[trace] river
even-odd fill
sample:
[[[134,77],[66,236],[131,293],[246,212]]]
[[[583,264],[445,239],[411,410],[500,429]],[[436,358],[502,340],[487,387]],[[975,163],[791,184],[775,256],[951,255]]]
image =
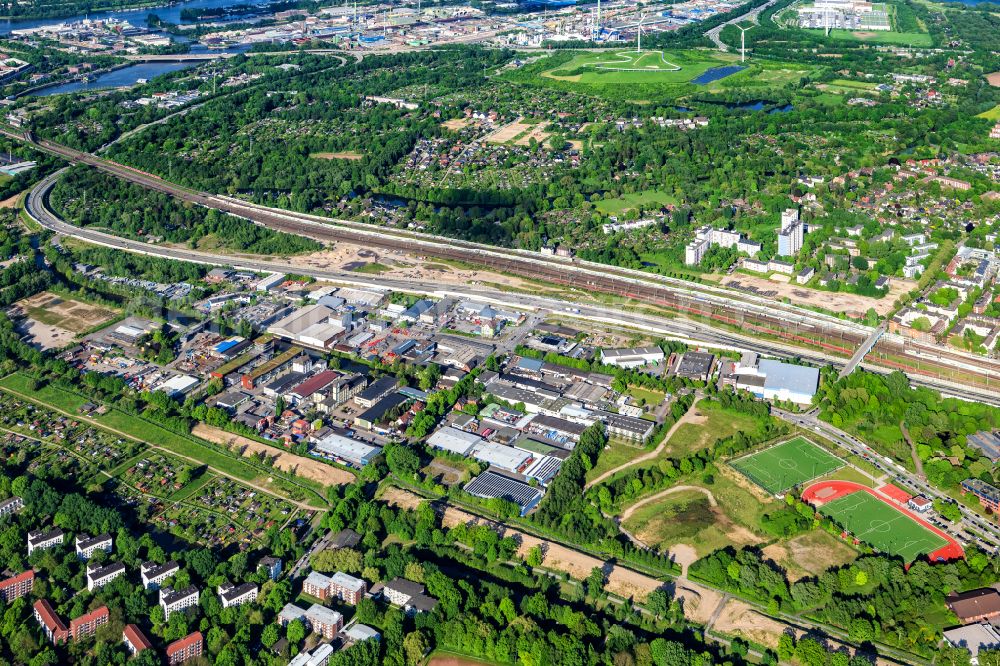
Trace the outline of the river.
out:
[[[245,0],[187,0],[173,5],[143,9],[95,12],[88,14],[82,14],[60,18],[32,19],[10,19],[0,21],[0,37],[8,35],[12,30],[30,28],[59,23],[67,23],[84,20],[85,18],[96,19],[114,18],[126,21],[137,27],[146,27],[147,17],[151,14],[155,14],[165,21],[177,24],[181,23],[180,16],[181,10],[185,8],[218,8],[241,4],[254,4]]]

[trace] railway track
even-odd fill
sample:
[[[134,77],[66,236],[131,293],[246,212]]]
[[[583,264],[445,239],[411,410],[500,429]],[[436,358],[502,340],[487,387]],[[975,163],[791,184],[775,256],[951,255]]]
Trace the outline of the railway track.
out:
[[[388,230],[361,223],[269,208],[230,197],[204,193],[167,182],[157,176],[46,140],[38,140],[30,133],[22,133],[3,132],[73,162],[87,164],[130,182],[198,205],[219,210],[269,228],[329,242],[343,242],[419,254],[432,258],[463,262],[530,279],[601,293],[667,309],[689,318],[707,320],[717,325],[774,338],[803,348],[804,355],[810,347],[835,356],[849,358],[875,329],[855,322],[749,294],[629,269],[538,255],[528,251],[493,247],[466,241],[433,237],[403,230]],[[985,389],[1000,387],[1000,362],[887,334],[876,344],[873,356],[895,356],[914,361],[910,365],[882,357],[876,365],[927,377],[950,378],[957,372]]]

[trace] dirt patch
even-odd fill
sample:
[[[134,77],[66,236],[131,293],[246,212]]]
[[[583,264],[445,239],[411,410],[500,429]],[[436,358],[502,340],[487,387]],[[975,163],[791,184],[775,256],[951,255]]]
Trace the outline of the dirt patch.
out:
[[[780,637],[788,627],[784,624],[760,613],[748,604],[737,600],[729,600],[712,627],[713,630],[721,633],[740,636],[750,641],[761,644],[773,649],[777,647]]]
[[[886,296],[880,299],[842,292],[831,292],[805,288],[793,282],[789,282],[787,276],[782,276],[787,282],[778,282],[766,278],[744,274],[738,274],[722,283],[726,286],[738,281],[743,287],[755,287],[764,292],[772,291],[777,293],[770,298],[776,302],[788,297],[794,304],[826,308],[827,310],[861,316],[871,307],[880,315],[885,315],[891,310],[895,301],[902,295],[916,288],[916,282],[895,278],[891,280],[889,291]]]
[[[782,274],[773,274],[767,278],[771,282],[782,283],[786,283],[790,282],[790,276]]]
[[[577,140],[571,140],[568,142],[573,150],[581,151],[583,148],[583,141]]]
[[[850,546],[822,532],[809,532],[785,542],[775,543],[763,549],[763,554],[785,568],[789,579],[793,582],[810,575],[817,575],[830,568],[853,561],[858,555]]]
[[[312,153],[309,157],[316,159],[322,159],[331,160],[335,159],[357,161],[363,158],[363,154],[353,151],[343,151],[339,152],[326,152]]]
[[[82,333],[112,319],[116,312],[108,308],[64,297],[51,292],[43,292],[21,300],[16,305],[25,315],[44,325],[57,327],[77,333]]]
[[[675,544],[669,551],[672,556],[674,561],[682,568],[682,577],[686,578],[689,566],[699,558],[695,548],[687,544]]]
[[[442,515],[442,524],[447,527],[454,527],[461,524],[475,524],[490,525],[503,535],[513,537],[519,544],[518,553],[523,559],[534,546],[540,547],[544,555],[543,567],[563,572],[578,580],[583,580],[596,568],[604,570],[607,576],[606,589],[611,593],[628,598],[644,599],[649,593],[663,586],[663,582],[649,576],[611,564],[598,558],[584,554],[551,541],[541,539],[478,517],[459,509],[447,505]],[[426,500],[402,489],[388,488],[382,493],[382,499],[392,505],[413,510]],[[686,582],[692,597],[692,605],[698,600],[694,597],[711,596],[712,592]]]
[[[274,466],[279,469],[325,485],[342,485],[352,483],[356,478],[349,472],[306,456],[300,456],[214,427],[200,423],[193,429],[192,434],[208,441],[241,450],[241,456],[249,457],[261,452],[274,459]]]
[[[994,72],[986,75],[986,79],[991,86],[996,87],[1000,87],[1000,72]]]
[[[518,119],[499,128],[484,138],[485,143],[500,144],[507,143],[511,141],[530,130],[536,129],[536,125],[523,122],[523,117]]]
[[[29,339],[31,345],[44,350],[60,349],[71,343],[75,338],[74,332],[52,325],[46,325],[29,318],[24,320],[17,325],[17,331]]]
[[[454,131],[460,130],[470,125],[469,119],[463,118],[457,118],[442,122],[440,127]]]
[[[0,202],[0,208],[16,208],[18,205],[20,194],[15,194],[7,199]]]
[[[388,268],[382,275],[390,274],[395,278],[467,286],[488,282],[512,288],[539,292],[539,286],[515,277],[490,271],[441,264],[440,260],[426,259],[414,254],[407,254],[403,252],[369,248],[349,243],[338,242],[327,245],[322,251],[282,259],[282,262],[297,267],[324,270],[344,270],[344,266],[372,263]]]
[[[531,139],[533,139],[538,143],[544,142],[551,134],[551,133],[544,131],[542,122],[533,126],[532,130],[515,141],[515,145],[523,146],[527,146],[531,143]]]

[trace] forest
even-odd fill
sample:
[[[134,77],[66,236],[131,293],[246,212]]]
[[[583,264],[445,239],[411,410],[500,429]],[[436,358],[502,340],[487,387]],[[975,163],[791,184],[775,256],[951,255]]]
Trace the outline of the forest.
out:
[[[114,177],[87,166],[75,166],[57,182],[49,197],[57,215],[76,225],[103,229],[124,237],[139,240],[151,238],[173,243],[185,243],[196,249],[209,242],[220,249],[278,256],[314,251],[322,247],[319,243],[308,238],[271,230],[215,210],[179,202],[167,194],[156,192]]]
[[[886,375],[860,371],[839,380],[824,383],[817,397],[822,419],[859,436],[881,453],[890,456],[907,467],[913,467],[910,440],[913,450],[922,462],[928,480],[941,489],[954,492],[962,481],[969,477],[979,478],[991,483],[997,483],[992,463],[979,450],[969,446],[965,437],[983,430],[990,431],[1000,427],[1000,409],[981,403],[942,397],[939,392],[922,387],[911,387],[908,378],[899,371]]]

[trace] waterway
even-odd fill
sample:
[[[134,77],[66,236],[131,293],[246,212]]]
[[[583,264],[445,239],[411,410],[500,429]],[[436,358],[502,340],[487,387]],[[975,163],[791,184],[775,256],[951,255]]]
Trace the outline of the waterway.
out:
[[[61,18],[31,19],[16,19],[0,20],[0,37],[8,35],[12,30],[32,28],[47,25],[80,21],[87,18],[94,19],[114,18],[126,21],[137,27],[147,27],[147,17],[153,14],[170,23],[181,24],[180,14],[182,9],[189,8],[196,9],[223,8],[240,4],[248,4],[246,0],[188,0],[171,5],[142,9],[107,11],[82,14]]]
[[[143,63],[132,65],[99,75],[91,82],[74,81],[41,89],[31,95],[40,97],[77,92],[135,85],[139,79],[151,79],[160,75],[195,66],[198,62],[160,62],[156,63]]]

